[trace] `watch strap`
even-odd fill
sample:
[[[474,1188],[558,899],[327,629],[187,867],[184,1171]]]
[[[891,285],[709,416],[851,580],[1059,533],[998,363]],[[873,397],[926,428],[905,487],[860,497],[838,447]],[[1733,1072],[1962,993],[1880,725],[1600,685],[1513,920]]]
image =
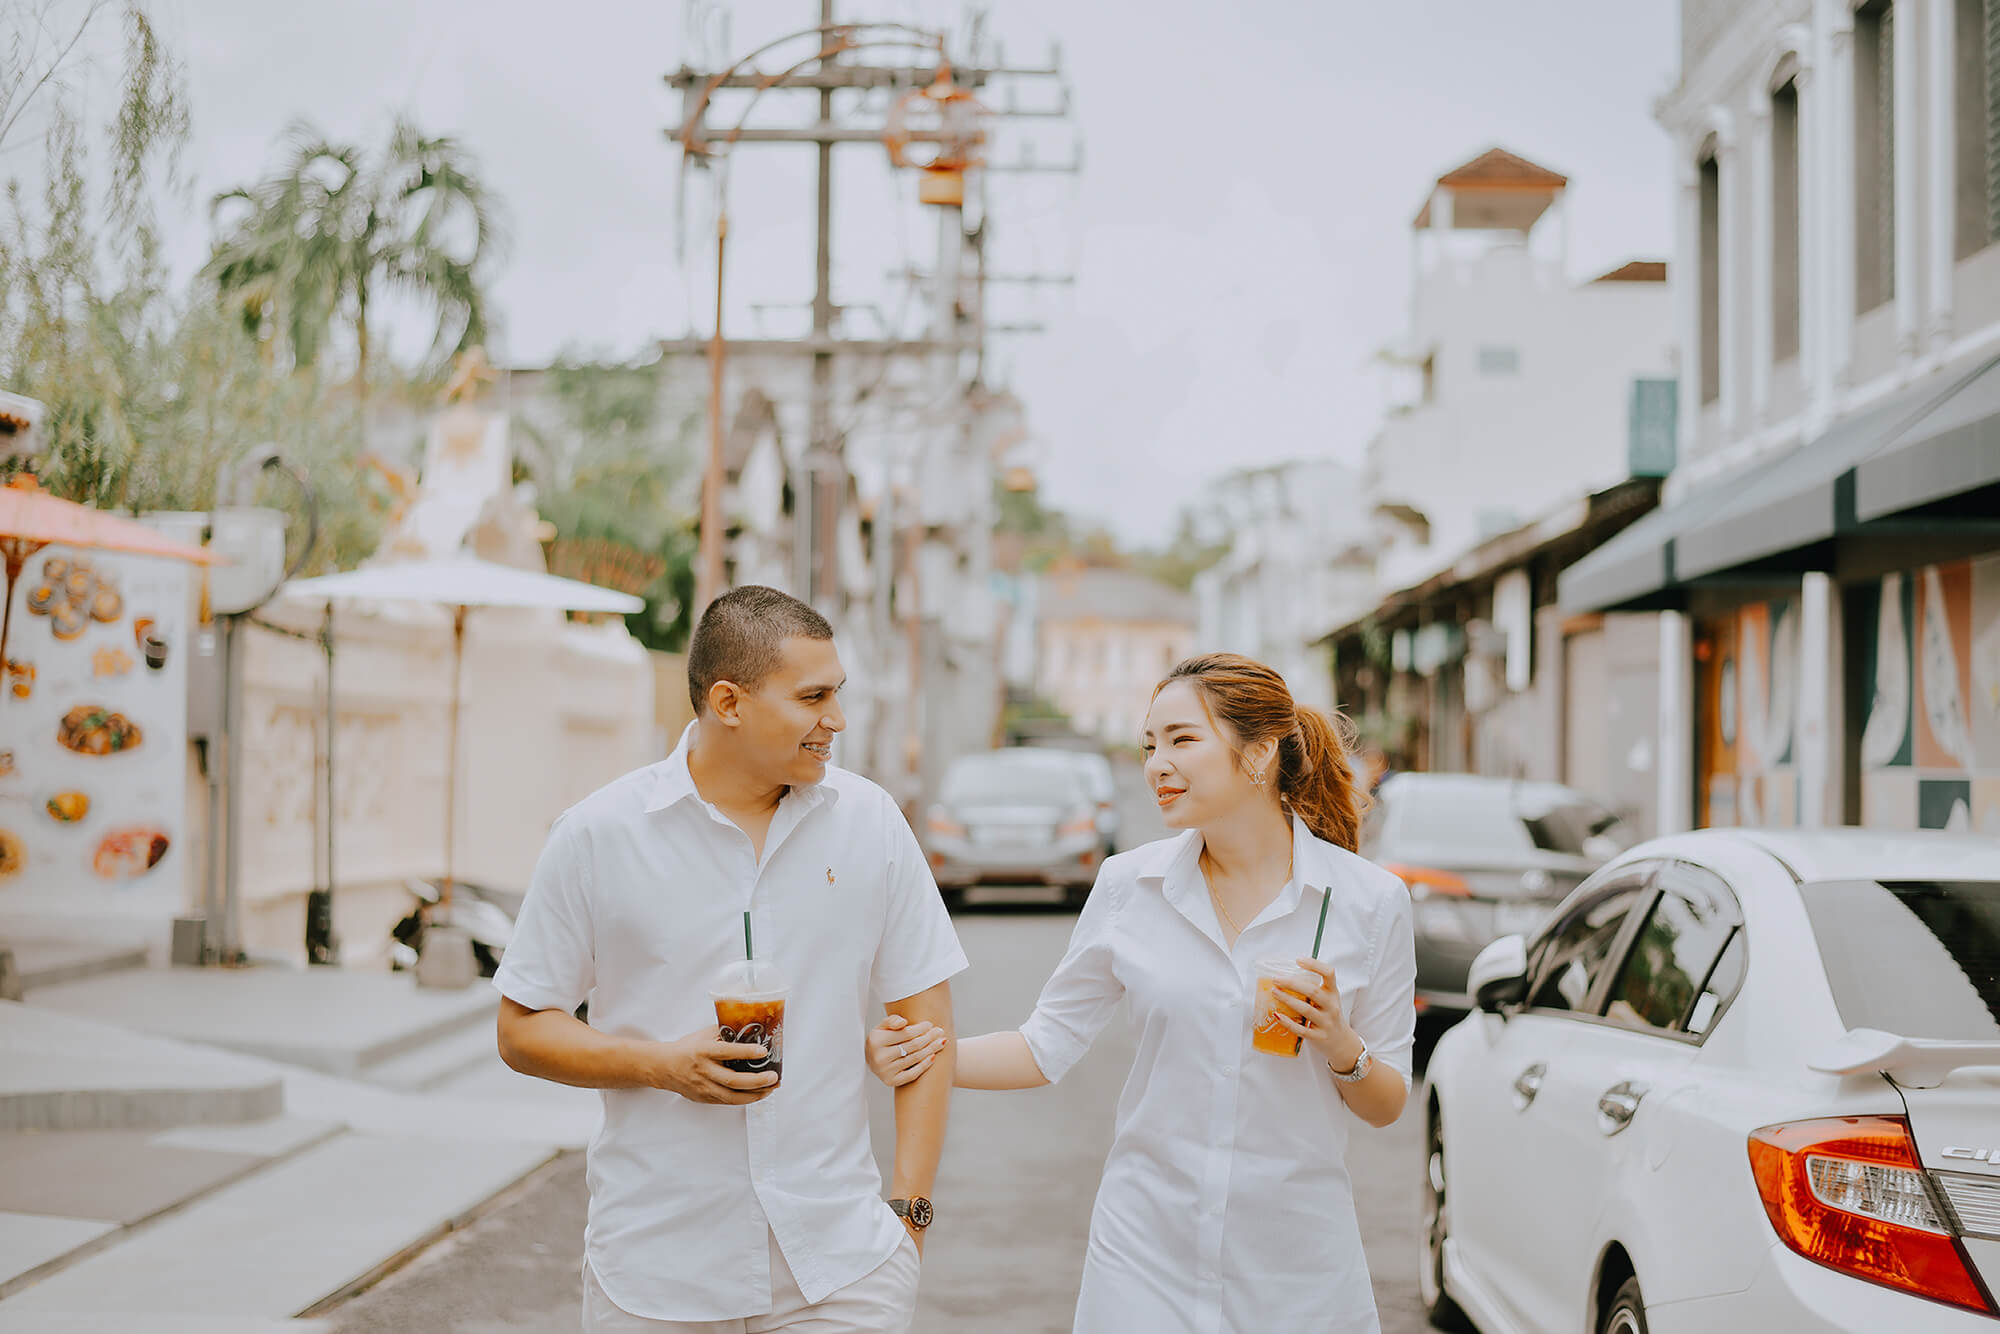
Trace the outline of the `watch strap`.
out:
[[[1349,1071],[1344,1072],[1334,1069],[1330,1061],[1326,1063],[1329,1071],[1336,1080],[1349,1083],[1357,1083],[1365,1079],[1372,1070],[1373,1062],[1372,1054],[1364,1044],[1360,1054]]]

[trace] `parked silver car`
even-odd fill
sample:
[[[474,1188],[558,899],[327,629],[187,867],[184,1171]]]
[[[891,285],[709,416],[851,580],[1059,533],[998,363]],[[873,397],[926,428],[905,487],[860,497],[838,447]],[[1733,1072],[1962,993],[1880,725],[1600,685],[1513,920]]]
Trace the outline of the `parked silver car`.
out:
[[[980,883],[1040,883],[1066,887],[1071,903],[1082,903],[1104,857],[1097,802],[1080,767],[1061,752],[1032,748],[1012,748],[959,757],[947,770],[923,825],[922,840],[934,875],[950,903],[962,897],[962,889]]]
[[[1615,814],[1579,791],[1557,784],[1453,773],[1401,773],[1382,782],[1362,829],[1360,852],[1404,879],[1414,900],[1419,1008],[1454,1014],[1473,1008],[1466,990],[1467,970],[1481,949],[1501,935],[1531,932],[1562,898],[1611,857],[1638,840]]]

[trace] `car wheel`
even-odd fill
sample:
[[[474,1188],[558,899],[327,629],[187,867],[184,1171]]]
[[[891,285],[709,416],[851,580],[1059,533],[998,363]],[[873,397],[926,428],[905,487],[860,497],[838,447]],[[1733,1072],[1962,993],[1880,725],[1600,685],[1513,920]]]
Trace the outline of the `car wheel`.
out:
[[[1434,1107],[1428,1116],[1423,1191],[1423,1244],[1419,1277],[1419,1291],[1429,1320],[1434,1328],[1455,1331],[1470,1330],[1469,1321],[1446,1290],[1444,1266],[1445,1244],[1449,1234],[1449,1209],[1446,1184],[1444,1138],[1440,1113]]]
[[[1091,884],[1077,885],[1073,884],[1066,887],[1064,893],[1064,905],[1067,910],[1079,912],[1083,909],[1093,887]]]
[[[965,889],[961,887],[940,887],[940,895],[948,913],[955,914],[963,910],[965,903]]]
[[[1599,1334],[1647,1334],[1648,1327],[1637,1278],[1627,1278],[1620,1286],[1599,1325]]]

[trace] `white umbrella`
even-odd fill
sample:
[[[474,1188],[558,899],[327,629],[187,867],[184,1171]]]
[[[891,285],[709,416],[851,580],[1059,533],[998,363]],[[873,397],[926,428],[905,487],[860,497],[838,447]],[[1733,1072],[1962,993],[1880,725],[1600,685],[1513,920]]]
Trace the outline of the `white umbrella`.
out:
[[[625,614],[643,609],[641,598],[586,583],[502,565],[466,556],[371,567],[286,583],[279,595],[288,600],[327,603],[338,601],[424,602],[452,609],[454,645],[445,842],[446,871],[439,905],[449,908],[454,875],[456,798],[459,754],[458,738],[465,618],[474,607],[557,610]]]

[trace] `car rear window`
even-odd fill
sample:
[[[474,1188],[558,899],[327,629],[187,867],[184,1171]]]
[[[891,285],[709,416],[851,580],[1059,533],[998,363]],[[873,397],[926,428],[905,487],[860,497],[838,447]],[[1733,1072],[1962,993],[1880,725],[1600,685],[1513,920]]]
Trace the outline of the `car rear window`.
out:
[[[1527,827],[1516,812],[1506,785],[1425,783],[1399,785],[1381,796],[1384,808],[1383,849],[1386,854],[1403,855],[1408,849],[1445,848],[1473,858],[1482,853],[1526,854],[1534,848]]]
[[[1871,1028],[1914,1039],[1991,1041],[2000,1038],[2000,881],[1855,881],[1809,883],[1801,892],[1842,1021],[1850,1028]]]
[[[1065,762],[1037,757],[1029,759],[962,761],[949,769],[941,790],[942,799],[949,803],[970,804],[1078,805],[1086,802],[1082,777]]]

